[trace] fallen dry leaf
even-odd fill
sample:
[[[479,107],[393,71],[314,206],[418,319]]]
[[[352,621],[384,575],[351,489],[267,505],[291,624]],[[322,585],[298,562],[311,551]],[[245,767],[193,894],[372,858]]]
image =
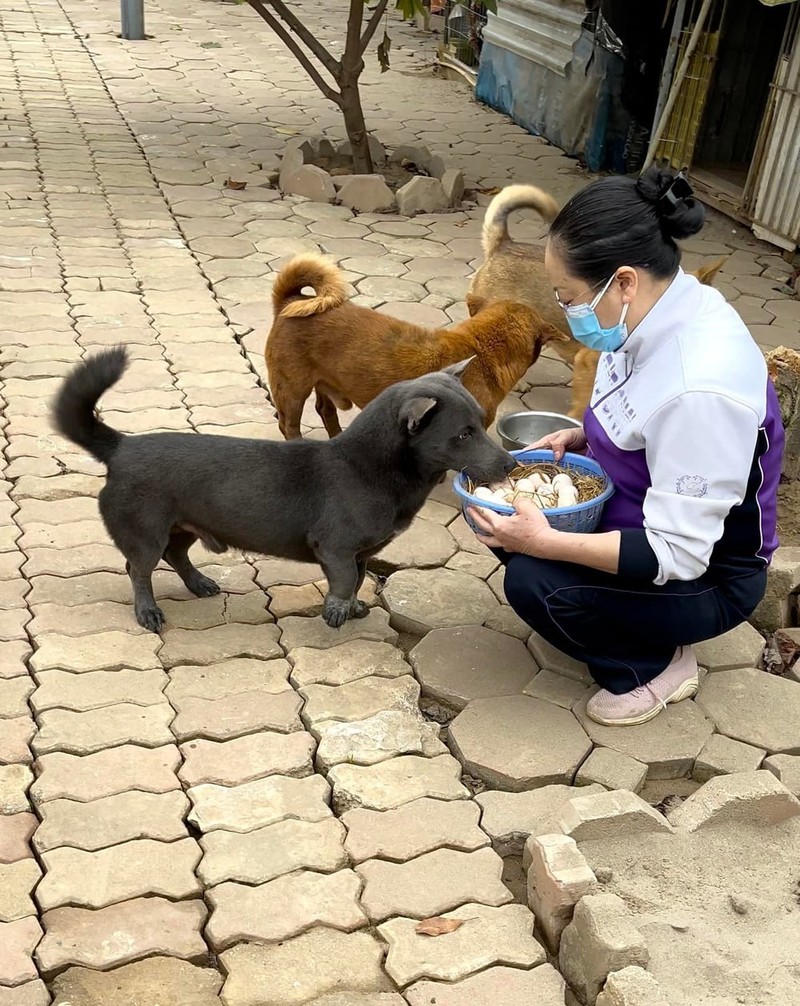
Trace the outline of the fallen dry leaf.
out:
[[[244,190],[247,185],[247,181],[240,181],[228,178],[225,183],[225,187],[229,189],[236,190]]]
[[[416,926],[414,931],[418,934],[434,937],[454,932],[463,925],[466,920],[453,918],[450,919],[442,917],[433,917],[420,921]]]

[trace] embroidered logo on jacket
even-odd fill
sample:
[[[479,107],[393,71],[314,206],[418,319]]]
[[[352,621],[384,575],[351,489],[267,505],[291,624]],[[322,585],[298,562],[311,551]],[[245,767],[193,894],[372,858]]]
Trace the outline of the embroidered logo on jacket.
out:
[[[708,490],[708,480],[699,475],[684,475],[676,480],[676,492],[681,495],[696,497],[701,497],[705,496]]]

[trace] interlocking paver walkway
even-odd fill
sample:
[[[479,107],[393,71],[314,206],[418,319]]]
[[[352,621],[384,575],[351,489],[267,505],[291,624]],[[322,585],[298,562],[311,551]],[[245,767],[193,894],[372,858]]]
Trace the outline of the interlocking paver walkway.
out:
[[[126,1003],[394,1005],[438,999],[459,1006],[511,986],[560,1002],[560,980],[532,935],[533,917],[501,882],[501,863],[571,792],[559,785],[529,808],[524,794],[472,793],[572,780],[594,742],[649,767],[651,777],[685,773],[704,749],[703,772],[729,771],[707,746],[714,727],[745,741],[719,676],[689,703],[633,733],[603,735],[570,709],[585,698],[586,670],[534,637],[505,603],[497,563],[468,531],[446,486],[438,489],[408,533],[385,550],[375,568],[390,577],[381,597],[367,584],[368,618],[335,633],[320,622],[320,570],[267,557],[199,554],[198,561],[224,588],[219,598],[195,599],[167,569],[154,577],[168,626],[159,639],[137,628],[121,557],[109,542],[96,511],[103,467],[51,432],[49,399],[74,361],[106,345],[127,343],[134,364],[101,405],[107,422],[124,431],[185,430],[279,438],[264,382],[263,344],[270,322],[270,285],[277,269],[299,250],[323,251],[341,264],[357,302],[434,326],[462,319],[469,276],[479,260],[484,195],[461,211],[405,219],[283,197],[269,184],[287,137],[306,131],[341,135],[340,118],[248,6],[197,0],[146,0],[148,41],[121,42],[117,0],[6,0],[0,13],[0,443],[5,459],[0,502],[0,999],[4,1006]],[[586,181],[576,164],[432,72],[436,38],[391,21],[393,72],[382,76],[370,54],[362,88],[367,118],[384,143],[421,142],[464,171],[469,189],[530,180],[564,199]],[[775,251],[716,215],[702,238],[688,243],[687,266],[730,252],[719,283],[764,346],[798,345],[799,306],[778,289],[789,270]],[[503,406],[565,409],[569,371],[546,356]],[[758,753],[786,748],[769,727],[795,693],[760,690]],[[341,40],[341,3],[324,0],[302,8],[320,38]],[[468,923],[446,940],[415,935],[415,916],[448,911]],[[469,763],[468,789],[437,728],[464,707],[450,747]],[[753,662],[740,647],[714,655],[720,668]],[[530,218],[514,226],[520,240],[541,240],[542,224]],[[304,413],[305,434],[323,436],[311,406]],[[503,725],[516,733],[494,748],[489,734]]]

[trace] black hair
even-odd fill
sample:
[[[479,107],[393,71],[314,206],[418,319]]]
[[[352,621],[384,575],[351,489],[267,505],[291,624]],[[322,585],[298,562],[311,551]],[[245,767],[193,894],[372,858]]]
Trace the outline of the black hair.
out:
[[[694,197],[690,187],[683,177],[661,166],[653,165],[638,178],[617,176],[603,178],[592,183],[572,197],[562,209],[550,227],[550,236],[571,274],[591,285],[599,284],[608,279],[621,267],[626,265],[646,270],[659,280],[673,276],[680,265],[681,252],[675,241],[699,233],[704,221],[704,208]]]

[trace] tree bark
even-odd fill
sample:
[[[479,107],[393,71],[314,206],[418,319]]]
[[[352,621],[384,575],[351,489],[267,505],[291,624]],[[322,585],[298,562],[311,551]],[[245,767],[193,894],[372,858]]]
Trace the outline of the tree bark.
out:
[[[769,351],[766,355],[769,373],[775,385],[781,409],[781,417],[785,432],[785,443],[783,467],[783,474],[786,479],[793,480],[800,479],[800,352],[786,347],[780,347]]]
[[[359,79],[364,67],[361,46],[361,34],[364,11],[364,0],[350,0],[345,49],[341,62],[341,70],[338,81],[341,98],[341,106],[347,135],[351,145],[354,172],[358,174],[372,174],[373,168],[368,137],[360,96]]]

